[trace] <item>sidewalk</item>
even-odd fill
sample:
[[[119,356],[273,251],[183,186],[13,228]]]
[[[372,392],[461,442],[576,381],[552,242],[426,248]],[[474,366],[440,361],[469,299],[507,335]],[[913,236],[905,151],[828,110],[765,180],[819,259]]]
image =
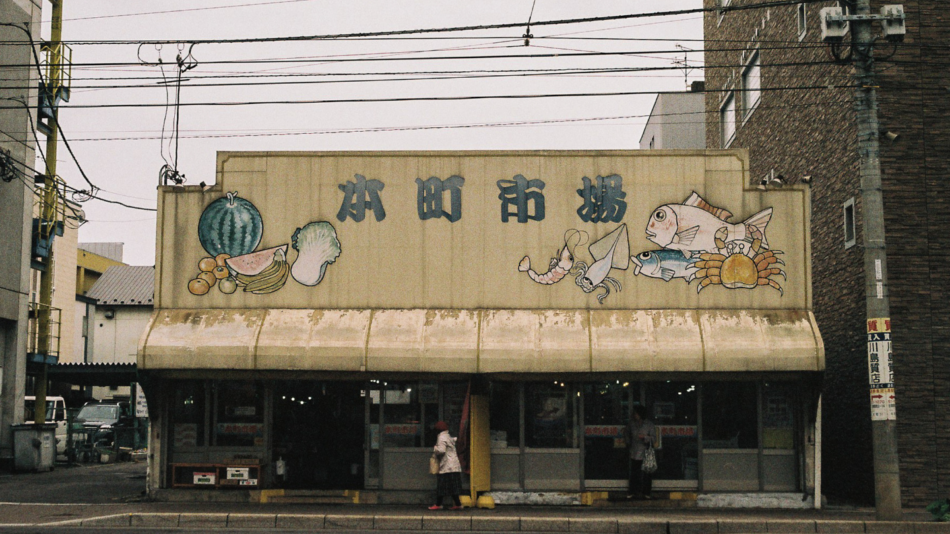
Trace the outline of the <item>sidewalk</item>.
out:
[[[671,508],[661,502],[627,501],[601,506],[498,506],[494,509],[466,509],[462,511],[430,511],[420,505],[248,503],[143,502],[144,466],[132,464],[109,464],[59,469],[50,473],[0,475],[0,526],[72,526],[114,528],[189,528],[194,530],[261,529],[397,531],[406,530],[442,532],[538,532],[561,533],[650,534],[854,533],[907,534],[950,533],[950,523],[935,523],[923,509],[905,510],[904,521],[893,523],[875,522],[873,508],[827,507],[822,510]]]

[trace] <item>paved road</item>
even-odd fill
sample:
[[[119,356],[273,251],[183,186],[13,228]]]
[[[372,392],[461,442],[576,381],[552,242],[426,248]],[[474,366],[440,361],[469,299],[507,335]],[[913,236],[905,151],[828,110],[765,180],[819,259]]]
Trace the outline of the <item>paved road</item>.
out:
[[[110,464],[85,464],[69,467],[61,465],[52,471],[44,473],[0,474],[0,503],[99,504],[133,502],[142,499],[145,487],[146,463],[123,462]]]

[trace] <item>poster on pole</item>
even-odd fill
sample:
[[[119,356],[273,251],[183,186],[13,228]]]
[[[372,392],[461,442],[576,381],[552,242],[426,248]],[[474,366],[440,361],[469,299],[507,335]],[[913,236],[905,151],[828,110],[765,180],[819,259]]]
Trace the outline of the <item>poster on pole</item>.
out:
[[[890,318],[875,318],[867,320],[867,332],[869,389],[872,421],[896,420],[896,403],[893,372],[891,361],[892,357],[890,323]]]

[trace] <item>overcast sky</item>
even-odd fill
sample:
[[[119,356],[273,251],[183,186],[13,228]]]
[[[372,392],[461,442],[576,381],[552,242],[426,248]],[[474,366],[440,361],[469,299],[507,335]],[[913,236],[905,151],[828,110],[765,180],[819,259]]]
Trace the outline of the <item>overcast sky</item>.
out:
[[[640,95],[452,101],[329,103],[180,108],[180,140],[177,167],[189,184],[214,183],[215,152],[241,150],[392,150],[635,149],[657,92],[685,90],[687,81],[702,79],[702,70],[670,70],[501,77],[498,71],[670,67],[685,57],[679,47],[702,50],[702,14],[636,18],[604,22],[532,27],[533,41],[526,48],[521,37],[525,28],[412,35],[394,39],[333,40],[245,44],[198,44],[191,50],[197,66],[184,74],[181,103],[280,101],[570,93],[644,92]],[[532,0],[482,0],[465,4],[445,1],[216,0],[212,1],[64,0],[63,38],[67,41],[98,40],[207,40],[374,32],[526,22],[609,16],[700,8],[701,0],[552,1]],[[73,45],[73,95],[60,114],[61,125],[88,177],[103,190],[101,196],[154,209],[159,170],[171,157],[168,142],[174,109],[166,116],[166,91],[159,66],[138,64],[137,54],[153,64],[161,57],[166,78],[175,79],[177,45],[84,45]],[[80,242],[109,241],[125,243],[125,262],[135,265],[154,264],[155,214],[92,201],[83,205],[88,222],[80,229]],[[58,171],[72,187],[86,187],[64,146],[60,145]],[[155,107],[79,109],[68,106],[118,103],[159,105]],[[588,52],[629,52],[633,54],[516,58],[526,54],[575,54]],[[195,84],[283,82],[279,85],[199,87]],[[701,67],[702,52],[689,52],[689,64]],[[125,84],[147,86],[121,89],[88,87]],[[119,66],[81,66],[86,63],[123,63]],[[242,62],[243,60],[292,60],[296,62]],[[44,20],[50,17],[50,3],[44,2]],[[465,56],[503,56],[484,59],[459,59]]]

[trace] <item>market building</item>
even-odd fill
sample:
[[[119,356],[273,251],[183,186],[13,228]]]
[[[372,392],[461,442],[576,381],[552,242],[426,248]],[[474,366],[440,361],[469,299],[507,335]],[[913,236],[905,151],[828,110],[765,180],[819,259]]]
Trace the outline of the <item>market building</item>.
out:
[[[173,492],[213,491],[243,499],[278,500],[281,496],[330,491],[359,502],[429,502],[435,483],[427,469],[437,420],[446,420],[470,455],[470,487],[479,492],[590,494],[627,489],[628,461],[622,430],[634,405],[643,405],[659,428],[654,493],[662,497],[677,493],[813,493],[818,472],[814,460],[824,348],[812,312],[809,190],[803,186],[765,191],[751,188],[746,151],[311,152],[220,153],[215,186],[160,187],[158,204],[155,310],[140,343],[137,363],[151,416],[149,492],[158,499]]]

